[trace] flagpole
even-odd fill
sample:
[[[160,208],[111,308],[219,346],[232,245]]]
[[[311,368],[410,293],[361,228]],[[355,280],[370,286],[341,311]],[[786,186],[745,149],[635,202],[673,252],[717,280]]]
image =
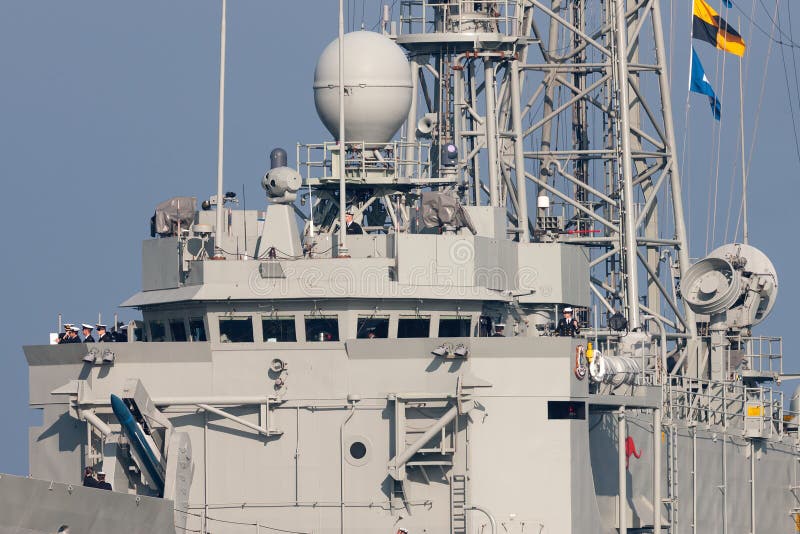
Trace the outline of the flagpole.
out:
[[[338,242],[338,257],[347,257],[348,253],[346,242],[347,225],[346,220],[346,197],[345,164],[346,147],[345,140],[346,131],[345,126],[345,122],[344,51],[344,13],[343,0],[339,0],[338,41],[338,51],[339,67],[338,71],[339,83],[339,163],[338,169],[339,177],[339,218],[340,220]]]
[[[223,160],[224,138],[224,110],[225,76],[226,42],[226,14],[227,0],[222,0],[221,28],[220,37],[220,63],[219,96],[218,152],[217,187],[215,240],[214,238],[215,257],[223,255],[221,243],[223,232],[223,212],[224,208],[223,189]]]
[[[747,209],[747,171],[745,165],[745,142],[743,92],[743,56],[740,56],[739,63],[739,85],[740,107],[741,153],[742,179],[742,201],[743,223],[743,244],[749,244],[748,218]],[[741,28],[741,17],[739,17],[737,23],[739,28]]]

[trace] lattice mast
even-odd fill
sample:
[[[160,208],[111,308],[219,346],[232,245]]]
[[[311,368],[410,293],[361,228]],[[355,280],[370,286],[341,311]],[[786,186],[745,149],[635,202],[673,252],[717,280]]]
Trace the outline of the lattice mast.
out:
[[[465,203],[507,209],[510,234],[520,241],[555,241],[585,245],[592,250],[593,292],[599,305],[609,312],[623,311],[631,328],[642,327],[645,314],[657,317],[667,325],[673,338],[696,337],[694,315],[679,302],[678,281],[690,265],[674,134],[659,0],[609,0],[598,2],[575,0],[478,2],[473,0],[407,1],[402,2],[399,43],[411,53],[413,78],[421,88],[409,115],[409,140],[415,141],[420,133],[431,136],[435,155],[448,143],[456,144],[460,154],[455,188]],[[424,133],[412,127],[419,119],[426,120]],[[436,161],[431,173],[443,172],[442,162]]]

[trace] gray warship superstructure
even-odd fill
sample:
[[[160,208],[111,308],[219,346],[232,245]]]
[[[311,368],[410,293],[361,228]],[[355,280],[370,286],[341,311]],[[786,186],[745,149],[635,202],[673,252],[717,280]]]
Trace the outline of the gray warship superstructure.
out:
[[[297,145],[292,163],[284,150],[274,150],[263,183],[267,201],[256,210],[237,209],[235,194],[174,198],[158,206],[142,251],[142,290],[122,304],[143,314],[127,326],[127,342],[24,347],[30,370],[30,405],[43,411],[43,426],[30,429],[31,479],[0,476],[0,532],[53,532],[62,524],[79,533],[451,533],[792,533],[799,524],[797,398],[788,404],[774,385],[783,378],[781,338],[758,337],[751,329],[768,316],[777,295],[777,272],[766,256],[748,243],[725,244],[694,264],[688,254],[659,0],[528,0],[524,1],[400,0],[398,21],[385,8],[381,32],[354,31],[322,52],[314,77],[315,105],[334,140]],[[81,487],[83,468],[103,469],[115,491]],[[555,335],[566,307],[573,308],[582,330],[576,337]]]

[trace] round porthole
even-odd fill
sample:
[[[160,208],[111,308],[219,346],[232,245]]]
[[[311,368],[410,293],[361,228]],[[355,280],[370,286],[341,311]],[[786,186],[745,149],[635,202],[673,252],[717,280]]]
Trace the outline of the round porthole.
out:
[[[349,452],[351,457],[356,460],[361,460],[366,456],[367,452],[367,447],[362,441],[356,441],[350,444]]]
[[[344,455],[347,462],[355,466],[360,466],[365,464],[370,460],[371,454],[371,444],[367,438],[363,436],[352,436],[346,441],[345,446]]]

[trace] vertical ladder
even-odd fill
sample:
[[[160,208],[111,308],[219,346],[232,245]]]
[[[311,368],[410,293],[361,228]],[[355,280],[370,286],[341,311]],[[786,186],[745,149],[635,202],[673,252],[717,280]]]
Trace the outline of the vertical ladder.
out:
[[[453,474],[450,478],[451,517],[451,523],[450,534],[467,534],[466,504],[467,500],[466,476],[462,474]]]

